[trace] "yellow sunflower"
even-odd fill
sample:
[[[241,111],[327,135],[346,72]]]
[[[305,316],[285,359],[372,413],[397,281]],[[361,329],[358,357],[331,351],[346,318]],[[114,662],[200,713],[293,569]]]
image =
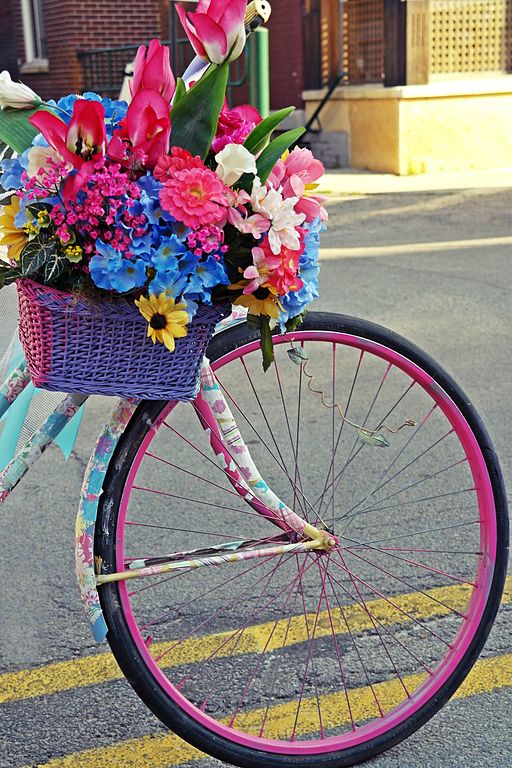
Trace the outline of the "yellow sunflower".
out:
[[[24,229],[20,229],[15,226],[14,220],[20,209],[20,199],[14,195],[10,204],[4,206],[0,220],[0,245],[8,246],[9,250],[9,259],[18,261],[22,250],[28,242],[28,236]]]
[[[142,297],[134,302],[149,324],[148,335],[155,344],[157,340],[165,345],[172,353],[175,348],[175,338],[181,338],[187,336],[187,326],[189,319],[186,309],[186,303],[175,304],[174,298],[168,297],[164,292],[158,296],[152,295],[148,298]]]
[[[269,293],[265,297],[266,290],[260,288],[255,293],[249,294],[243,294],[234,300],[233,304],[247,307],[250,314],[255,315],[264,315],[272,318],[277,319],[280,311],[277,298],[273,294]]]

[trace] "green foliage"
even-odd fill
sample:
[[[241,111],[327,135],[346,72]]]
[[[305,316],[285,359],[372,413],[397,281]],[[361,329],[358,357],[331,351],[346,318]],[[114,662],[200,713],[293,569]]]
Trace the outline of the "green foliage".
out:
[[[198,155],[204,160],[209,152],[217,127],[227,88],[229,65],[226,63],[218,67],[211,67],[190,90],[181,96],[178,102],[171,108],[171,118],[172,128],[170,146],[178,146],[187,150],[193,155]]]
[[[295,144],[298,140],[305,132],[305,128],[301,127],[286,132],[274,139],[262,153],[257,161],[257,173],[263,185],[267,180],[269,175],[277,162],[291,145]]]
[[[7,108],[0,111],[0,140],[9,146],[16,152],[20,154],[30,147],[34,138],[38,133],[37,129],[30,124],[29,119],[38,109],[32,109],[20,110]]]
[[[301,314],[289,319],[286,323],[286,328],[287,332],[293,332],[297,330],[302,324],[307,314],[307,310],[304,310]]]
[[[358,435],[362,441],[364,443],[369,446],[382,448],[389,447],[390,444],[384,435],[380,433],[378,434],[374,434],[363,428],[358,430]]]
[[[42,283],[50,285],[55,283],[69,267],[69,261],[58,249],[57,242],[48,238],[46,234],[41,233],[29,242],[21,252],[19,264],[19,275],[35,279]]]
[[[174,96],[173,101],[173,106],[175,107],[186,93],[187,91],[186,86],[182,78],[178,77],[176,81],[176,87]]]
[[[263,185],[267,180],[269,175],[277,162],[289,147],[296,143],[305,130],[301,127],[285,132],[272,141],[263,151],[257,160],[256,164],[257,168],[257,174]],[[237,187],[250,193],[252,189],[254,178],[254,174],[244,174],[236,185]]]
[[[13,269],[7,264],[0,262],[0,289],[16,281],[20,276],[19,270]]]
[[[266,372],[274,360],[274,355],[272,335],[270,324],[270,318],[265,316],[260,316],[260,346],[262,351],[263,359],[262,363],[264,372]]]
[[[266,118],[254,128],[245,141],[244,146],[252,153],[256,155],[268,145],[272,134],[279,124],[295,110],[295,107],[289,107],[275,112]]]

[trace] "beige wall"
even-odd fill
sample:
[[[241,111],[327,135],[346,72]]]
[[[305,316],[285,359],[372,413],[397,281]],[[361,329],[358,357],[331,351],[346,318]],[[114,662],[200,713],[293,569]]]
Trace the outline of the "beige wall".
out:
[[[348,133],[350,163],[352,167],[403,175],[423,173],[512,166],[512,77],[503,77],[495,80],[478,80],[443,82],[422,86],[409,86],[387,89],[380,86],[345,87],[338,89],[321,114],[323,131],[342,131]],[[318,104],[321,94],[317,92],[305,92],[308,116]]]

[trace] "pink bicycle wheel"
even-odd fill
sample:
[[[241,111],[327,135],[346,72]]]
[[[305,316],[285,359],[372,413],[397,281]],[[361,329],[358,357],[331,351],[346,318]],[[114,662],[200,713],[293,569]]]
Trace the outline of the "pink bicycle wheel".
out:
[[[505,492],[499,466],[488,435],[469,400],[433,360],[404,339],[373,324],[336,315],[311,313],[298,331],[275,337],[276,365],[263,375],[258,342],[244,324],[223,332],[214,339],[208,353],[218,381],[263,479],[290,508],[314,525],[330,530],[338,541],[332,551],[274,554],[246,561],[156,575],[100,586],[100,596],[109,628],[108,639],[117,660],[134,689],[161,720],[190,743],[218,758],[242,766],[348,766],[363,761],[403,740],[439,710],[464,679],[482,648],[499,605],[505,577],[508,536]],[[277,528],[244,501],[211,448],[208,429],[194,404],[143,403],[123,436],[105,482],[95,544],[105,574],[138,567],[297,542],[297,534]],[[231,466],[244,473],[234,450],[225,445]]]

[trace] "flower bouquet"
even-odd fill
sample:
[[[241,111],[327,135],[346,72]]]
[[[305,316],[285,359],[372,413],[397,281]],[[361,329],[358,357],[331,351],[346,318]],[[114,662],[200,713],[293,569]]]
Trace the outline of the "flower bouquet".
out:
[[[302,128],[271,136],[293,108],[281,110],[264,119],[250,105],[229,109],[225,100],[229,63],[242,52],[245,41],[244,0],[201,0],[197,13],[178,12],[197,55],[192,78],[174,79],[167,50],[156,40],[138,49],[129,105],[88,92],[43,103],[27,86],[12,83],[7,73],[0,73],[0,138],[18,154],[2,162],[1,186],[13,194],[0,216],[0,244],[8,248],[0,267],[0,286],[17,280],[20,299],[20,333],[33,379],[39,386],[63,390],[152,397],[191,397],[195,395],[198,367],[214,328],[229,303],[247,308],[249,318],[260,328],[265,369],[272,362],[272,325],[288,328],[296,324],[317,292],[319,234],[327,217],[320,198],[312,193],[324,170],[308,149],[290,149],[302,134]],[[172,383],[184,368],[190,373],[190,382],[177,395]],[[144,372],[161,386],[135,386]]]

